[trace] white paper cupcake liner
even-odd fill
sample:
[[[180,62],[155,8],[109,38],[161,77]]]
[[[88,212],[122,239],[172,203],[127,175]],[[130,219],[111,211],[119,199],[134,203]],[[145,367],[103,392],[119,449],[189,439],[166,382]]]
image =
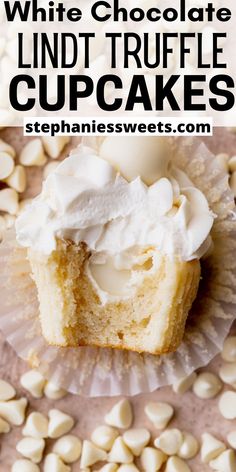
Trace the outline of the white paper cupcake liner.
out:
[[[224,341],[236,316],[236,228],[233,196],[228,185],[228,176],[219,169],[213,156],[209,151],[198,139],[179,138],[172,143],[175,148],[176,164],[185,171],[192,180],[205,194],[212,210],[217,216],[212,232],[215,248],[212,255],[202,262],[202,277],[199,293],[189,317],[183,342],[175,353],[161,356],[143,355],[131,352],[108,349],[81,347],[75,349],[67,348],[62,349],[48,346],[42,337],[38,318],[38,303],[36,289],[30,275],[30,267],[26,257],[26,251],[17,245],[14,230],[9,231],[0,247],[0,264],[1,268],[0,279],[1,294],[0,315],[0,328],[8,341],[20,357],[41,370],[58,385],[73,393],[94,397],[99,396],[133,395],[153,391],[161,386],[171,384],[181,377],[189,374],[194,370],[207,364],[221,349]],[[84,142],[96,147],[97,139],[89,139]]]

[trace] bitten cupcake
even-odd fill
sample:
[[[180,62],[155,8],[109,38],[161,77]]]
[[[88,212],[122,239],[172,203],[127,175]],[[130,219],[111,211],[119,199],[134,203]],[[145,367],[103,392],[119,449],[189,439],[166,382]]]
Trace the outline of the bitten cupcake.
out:
[[[16,224],[17,239],[19,244],[26,248],[39,298],[42,333],[49,344],[60,346],[92,346],[109,347],[155,354],[174,352],[182,342],[186,321],[192,304],[196,297],[201,273],[201,259],[210,248],[212,243],[210,234],[214,220],[214,216],[203,193],[195,186],[184,172],[175,166],[175,158],[167,138],[153,137],[109,137],[101,140],[98,151],[82,144],[50,174],[44,183],[42,192],[19,217]]]

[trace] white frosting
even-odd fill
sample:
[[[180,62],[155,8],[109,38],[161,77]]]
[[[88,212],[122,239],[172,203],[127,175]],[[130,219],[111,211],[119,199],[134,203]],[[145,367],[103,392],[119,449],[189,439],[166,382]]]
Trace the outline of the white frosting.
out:
[[[22,246],[29,247],[48,255],[56,248],[56,239],[69,239],[77,243],[84,241],[92,253],[87,269],[102,302],[129,297],[145,276],[155,270],[158,264],[158,251],[171,257],[177,256],[186,261],[201,257],[209,248],[211,240],[209,235],[214,219],[204,195],[197,189],[183,172],[170,165],[168,171],[168,177],[161,178],[148,187],[139,177],[129,182],[116,172],[111,164],[97,155],[93,149],[80,145],[77,153],[64,160],[44,182],[42,192],[18,218],[16,223],[17,239]]]

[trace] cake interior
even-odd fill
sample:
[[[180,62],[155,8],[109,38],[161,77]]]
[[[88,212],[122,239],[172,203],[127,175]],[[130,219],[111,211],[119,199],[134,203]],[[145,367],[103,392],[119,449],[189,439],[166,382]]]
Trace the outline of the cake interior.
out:
[[[182,339],[187,316],[197,292],[200,276],[200,264],[198,260],[183,262],[178,259],[174,260],[160,254],[158,258],[158,265],[155,275],[147,276],[137,290],[135,296],[130,299],[109,303],[103,307],[85,269],[90,253],[87,249],[85,244],[78,245],[70,241],[57,240],[57,250],[48,257],[33,251],[29,249],[28,254],[33,273],[33,277],[37,286],[40,306],[40,316],[43,334],[49,344],[60,346],[69,346],[74,347],[83,345],[120,348],[157,354],[175,351]]]

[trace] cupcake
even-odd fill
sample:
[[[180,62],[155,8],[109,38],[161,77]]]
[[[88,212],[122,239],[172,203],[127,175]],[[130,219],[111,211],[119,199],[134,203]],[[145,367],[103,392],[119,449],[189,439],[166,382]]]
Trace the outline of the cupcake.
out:
[[[100,141],[97,151],[87,146],[81,145],[50,174],[44,183],[42,192],[18,218],[16,225],[17,240],[20,245],[26,248],[38,294],[40,309],[40,318],[43,336],[50,345],[66,347],[91,346],[110,347],[145,353],[162,354],[176,351],[182,341],[189,312],[197,294],[201,273],[201,259],[209,250],[212,244],[210,234],[214,220],[214,216],[203,193],[197,189],[185,173],[175,166],[175,158],[167,138],[153,137],[108,137]]]

